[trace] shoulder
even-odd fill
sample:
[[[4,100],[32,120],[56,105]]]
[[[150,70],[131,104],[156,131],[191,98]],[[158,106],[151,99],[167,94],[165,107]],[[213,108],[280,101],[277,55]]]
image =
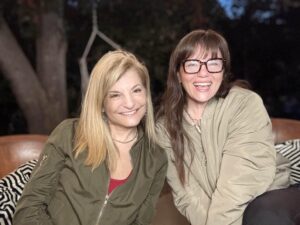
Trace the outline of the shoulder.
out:
[[[48,140],[48,143],[58,144],[62,144],[66,142],[72,142],[75,132],[76,126],[78,122],[78,119],[76,118],[72,119],[67,119],[61,122],[51,133]]]
[[[158,138],[160,139],[162,135],[165,136],[163,135],[167,133],[167,131],[166,126],[164,118],[161,118],[157,120],[155,124],[155,127]]]
[[[150,150],[149,152],[152,158],[153,156],[154,160],[157,160],[164,164],[167,160],[166,154],[163,148],[160,146],[159,141],[156,143],[151,144]]]
[[[256,93],[255,92],[248,89],[246,89],[239,87],[232,87],[227,96],[224,98],[227,100],[231,100],[231,99],[243,101],[255,101],[262,102],[262,98]]]
[[[58,123],[58,125],[54,130],[54,131],[59,130],[63,130],[72,129],[78,122],[78,118],[71,118],[63,120],[59,125]]]
[[[257,126],[259,122],[261,126],[262,125],[269,124],[270,122],[269,116],[262,99],[258,94],[250,90],[237,87],[233,87],[225,98],[222,106],[223,112],[223,116],[234,122],[238,125],[239,123],[243,124],[247,122]]]
[[[165,152],[162,147],[158,144],[154,144],[153,149],[154,147],[153,152],[154,157],[159,158],[159,160],[160,160],[164,163],[167,161],[167,157]]]
[[[153,165],[156,165],[156,167],[160,167],[167,163],[167,158],[166,154],[159,144],[157,143],[149,143],[149,140],[144,140],[144,154],[146,163],[149,163]]]
[[[163,148],[165,152],[166,151],[171,150],[171,145],[169,133],[167,130],[165,122],[163,118],[160,118],[156,123],[156,127],[155,125],[157,135],[157,139],[159,146]]]
[[[167,167],[168,163],[168,159],[165,151],[157,144],[156,144],[154,148],[155,148],[152,154],[153,154],[156,165],[157,171],[161,171],[164,170],[166,172]]]
[[[260,108],[264,108],[264,106],[262,98],[256,93],[250,90],[239,87],[233,87],[229,92],[227,96],[222,100],[224,105],[227,109],[235,110],[242,109],[250,109],[252,110],[257,107]]]

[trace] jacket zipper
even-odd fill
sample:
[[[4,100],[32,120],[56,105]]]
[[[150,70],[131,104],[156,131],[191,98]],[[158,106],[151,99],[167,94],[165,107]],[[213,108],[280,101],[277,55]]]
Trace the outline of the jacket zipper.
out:
[[[100,220],[102,216],[104,210],[108,202],[109,198],[111,195],[113,191],[112,192],[108,194],[109,187],[110,183],[110,176],[109,174],[109,179],[107,183],[107,193],[104,200],[102,207],[100,208],[100,212],[99,212],[97,220],[95,225],[99,225]]]
[[[100,221],[102,214],[106,205],[107,205],[109,197],[111,196],[107,194],[106,194],[103,205],[102,206],[99,213],[97,220],[95,225],[98,225]]]
[[[112,192],[108,194],[106,194],[103,204],[98,215],[98,217],[95,225],[99,225],[99,223],[101,219],[103,212],[107,204],[110,197],[115,190],[115,189],[113,190],[112,191]],[[109,178],[107,185],[107,191],[108,191],[110,183],[110,175]],[[115,188],[117,189],[118,187]]]
[[[34,173],[34,174],[30,175],[32,176],[37,173],[40,169],[45,161],[47,160],[48,156],[49,155],[45,154],[42,156],[42,158],[39,163],[40,164],[36,165],[37,167]]]

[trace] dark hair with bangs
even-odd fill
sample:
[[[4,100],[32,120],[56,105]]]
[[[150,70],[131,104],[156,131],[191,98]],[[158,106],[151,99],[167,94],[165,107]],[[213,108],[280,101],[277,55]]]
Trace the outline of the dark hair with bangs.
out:
[[[169,64],[168,81],[172,77],[178,80],[177,74],[183,61],[187,59],[194,53],[197,46],[201,46],[204,50],[204,54],[210,52],[211,52],[213,58],[217,57],[218,52],[219,50],[225,62],[224,67],[224,75],[222,83],[220,88],[217,93],[216,97],[224,97],[228,92],[231,86],[229,84],[230,80],[230,76],[231,64],[230,54],[227,42],[221,35],[216,32],[212,30],[196,30],[191,32],[182,38],[174,50],[171,56]],[[180,85],[179,81],[177,85]]]
[[[184,137],[188,138],[182,125],[183,113],[184,107],[186,103],[186,94],[179,81],[178,74],[183,61],[189,58],[194,53],[198,46],[201,46],[204,50],[203,54],[211,53],[213,58],[217,56],[219,50],[225,63],[224,65],[223,78],[221,85],[215,97],[225,97],[231,87],[230,82],[230,54],[227,42],[220,34],[212,30],[194,30],[181,39],[172,53],[170,58],[167,82],[167,86],[162,99],[162,103],[157,113],[157,118],[162,117],[164,118],[165,125],[170,137],[171,144],[175,157],[175,164],[180,180],[184,185],[185,181],[185,175],[183,163],[184,161]],[[193,158],[194,148],[188,148]]]

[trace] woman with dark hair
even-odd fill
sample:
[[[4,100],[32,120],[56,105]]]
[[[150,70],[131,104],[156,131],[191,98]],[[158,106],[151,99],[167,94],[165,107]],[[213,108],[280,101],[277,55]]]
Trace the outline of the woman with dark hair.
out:
[[[271,122],[261,98],[255,93],[251,91],[230,83],[230,54],[226,40],[219,34],[212,30],[195,30],[182,38],[171,55],[166,89],[158,113],[157,130],[161,145],[167,153],[169,164],[167,174],[167,179],[172,189],[175,204],[179,211],[194,225],[241,225],[245,209],[250,202],[260,200],[258,196],[270,190],[284,188],[289,186],[289,176],[288,161],[280,155],[276,156],[273,140]],[[245,224],[266,225],[285,224],[280,219],[273,223],[269,223],[276,213],[272,210],[269,214],[262,212],[265,217],[255,221],[257,213],[250,211]],[[280,164],[282,169],[276,171],[276,167]],[[267,210],[269,208],[257,208]]]

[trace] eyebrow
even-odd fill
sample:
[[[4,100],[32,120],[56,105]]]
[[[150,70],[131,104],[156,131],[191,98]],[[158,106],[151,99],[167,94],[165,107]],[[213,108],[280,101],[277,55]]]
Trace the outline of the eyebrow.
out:
[[[130,89],[135,89],[137,87],[142,86],[143,88],[143,85],[141,84],[137,84],[135,85]]]
[[[141,84],[136,84],[130,89],[132,90],[138,87],[143,87],[143,85]],[[107,92],[109,93],[107,94],[112,93],[119,93],[121,92],[116,90],[112,90]]]

